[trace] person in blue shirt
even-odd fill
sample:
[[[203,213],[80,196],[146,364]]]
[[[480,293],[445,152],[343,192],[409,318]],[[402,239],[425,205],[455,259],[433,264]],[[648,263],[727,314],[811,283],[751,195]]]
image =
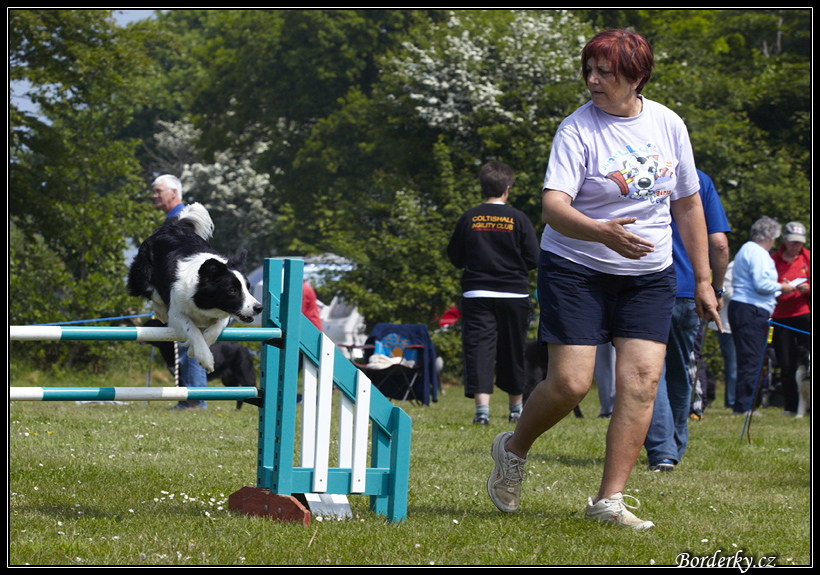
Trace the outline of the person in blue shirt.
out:
[[[175,176],[165,174],[155,179],[152,185],[154,205],[166,213],[166,220],[178,217],[184,207],[181,181]],[[207,373],[198,363],[196,359],[188,356],[187,348],[177,344],[178,365],[180,385],[186,387],[207,387]],[[206,401],[180,401],[172,409],[176,410],[197,409],[206,409]]]
[[[673,259],[677,281],[677,291],[663,373],[659,382],[654,404],[653,415],[644,444],[649,462],[649,469],[653,471],[672,471],[687,449],[690,402],[694,382],[695,368],[694,346],[700,323],[696,312],[694,299],[695,277],[680,235],[673,219],[672,225]],[[707,228],[710,266],[712,271],[712,283],[720,311],[724,279],[729,260],[728,234],[731,229],[720,199],[712,181],[703,171],[697,170],[700,187],[699,191],[702,201]]]
[[[166,174],[162,175],[155,179],[152,185],[152,196],[155,206],[166,213],[166,219],[170,219],[179,216],[184,206],[182,194],[182,185],[179,179],[175,176]]]
[[[760,414],[755,409],[752,402],[762,356],[767,344],[770,317],[776,306],[776,299],[785,288],[778,280],[778,275],[774,261],[770,253],[781,232],[781,224],[769,217],[763,216],[752,225],[749,240],[741,248],[734,259],[733,270],[733,294],[728,313],[737,356],[737,373],[734,414]]]

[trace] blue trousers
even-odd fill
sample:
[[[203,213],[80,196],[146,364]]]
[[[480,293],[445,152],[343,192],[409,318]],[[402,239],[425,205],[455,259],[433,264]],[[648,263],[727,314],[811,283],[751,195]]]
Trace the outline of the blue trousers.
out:
[[[600,406],[600,416],[609,417],[613,412],[615,400],[615,349],[611,343],[604,343],[597,346],[595,363],[594,368],[594,377],[597,387]]]
[[[768,321],[770,315],[768,310],[749,304],[732,300],[729,305],[728,314],[736,351],[737,365],[737,373],[734,409],[734,413],[743,413],[753,408],[752,403],[755,387],[758,379],[763,353],[766,347],[769,327]]]
[[[724,406],[733,410],[735,401],[735,394],[737,371],[737,361],[733,338],[731,333],[718,333],[717,336],[719,345],[724,362],[724,379],[725,383]],[[725,328],[729,328],[728,324]]]
[[[678,463],[687,449],[688,439],[688,423],[696,363],[694,359],[694,343],[699,327],[699,319],[695,310],[694,300],[690,298],[677,298],[675,303],[663,372],[660,379],[655,399],[653,414],[644,444],[650,465],[653,465],[664,459],[670,459]]]
[[[178,353],[180,385],[184,387],[207,387],[207,373],[198,363],[195,358],[187,356],[188,348],[182,346],[178,346]],[[206,409],[206,401],[179,401],[180,407],[192,407],[197,406]]]

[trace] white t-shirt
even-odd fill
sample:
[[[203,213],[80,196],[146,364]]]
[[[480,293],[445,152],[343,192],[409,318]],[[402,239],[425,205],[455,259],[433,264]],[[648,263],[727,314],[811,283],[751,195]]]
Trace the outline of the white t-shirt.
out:
[[[658,103],[643,98],[643,108],[638,116],[626,118],[613,116],[600,110],[590,102],[581,107],[563,121],[554,137],[543,189],[558,190],[572,196],[572,207],[589,217],[602,222],[621,217],[638,217],[637,222],[626,228],[653,243],[655,247],[653,252],[637,260],[626,259],[600,243],[569,238],[546,226],[542,235],[541,248],[600,272],[621,275],[641,275],[661,271],[672,264],[672,241],[670,201],[697,193],[699,186],[691,145],[686,127],[678,115]]]

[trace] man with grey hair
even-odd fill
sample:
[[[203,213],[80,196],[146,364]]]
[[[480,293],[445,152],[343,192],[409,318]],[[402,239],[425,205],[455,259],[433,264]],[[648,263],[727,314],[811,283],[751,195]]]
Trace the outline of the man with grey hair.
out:
[[[175,176],[168,174],[159,176],[155,179],[152,185],[153,195],[152,195],[155,206],[166,213],[166,219],[177,217],[184,207],[182,193],[182,185],[179,179]]]
[[[781,235],[781,224],[767,216],[763,216],[751,226],[750,239],[741,248],[734,259],[733,274],[733,295],[729,307],[728,314],[737,357],[737,375],[734,414],[758,413],[752,403],[762,354],[766,347],[769,327],[768,321],[775,308],[776,298],[784,288],[779,281],[774,261],[770,254],[776,240]]]
[[[175,175],[166,174],[156,178],[152,185],[154,205],[166,214],[166,220],[178,217],[184,208],[182,192],[182,185],[179,179]],[[195,358],[188,356],[188,348],[176,343],[180,386],[186,387],[207,387],[207,373],[198,363]],[[180,401],[172,409],[176,410],[195,409],[206,409],[206,401]]]

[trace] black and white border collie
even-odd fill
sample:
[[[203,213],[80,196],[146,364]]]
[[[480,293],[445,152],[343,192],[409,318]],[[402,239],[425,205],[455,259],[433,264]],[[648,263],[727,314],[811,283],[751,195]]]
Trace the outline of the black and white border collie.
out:
[[[217,253],[208,242],[213,232],[213,223],[206,209],[201,204],[195,203],[185,207],[179,217],[168,220],[143,242],[129,270],[127,288],[130,295],[144,298],[152,302],[154,312],[160,321],[175,329],[180,337],[186,338],[182,345],[188,347],[188,355],[194,357],[209,374],[214,371],[214,359],[210,348],[233,317],[246,324],[262,311],[262,306],[249,292],[243,270],[247,252],[243,251],[231,257],[225,257]]]

